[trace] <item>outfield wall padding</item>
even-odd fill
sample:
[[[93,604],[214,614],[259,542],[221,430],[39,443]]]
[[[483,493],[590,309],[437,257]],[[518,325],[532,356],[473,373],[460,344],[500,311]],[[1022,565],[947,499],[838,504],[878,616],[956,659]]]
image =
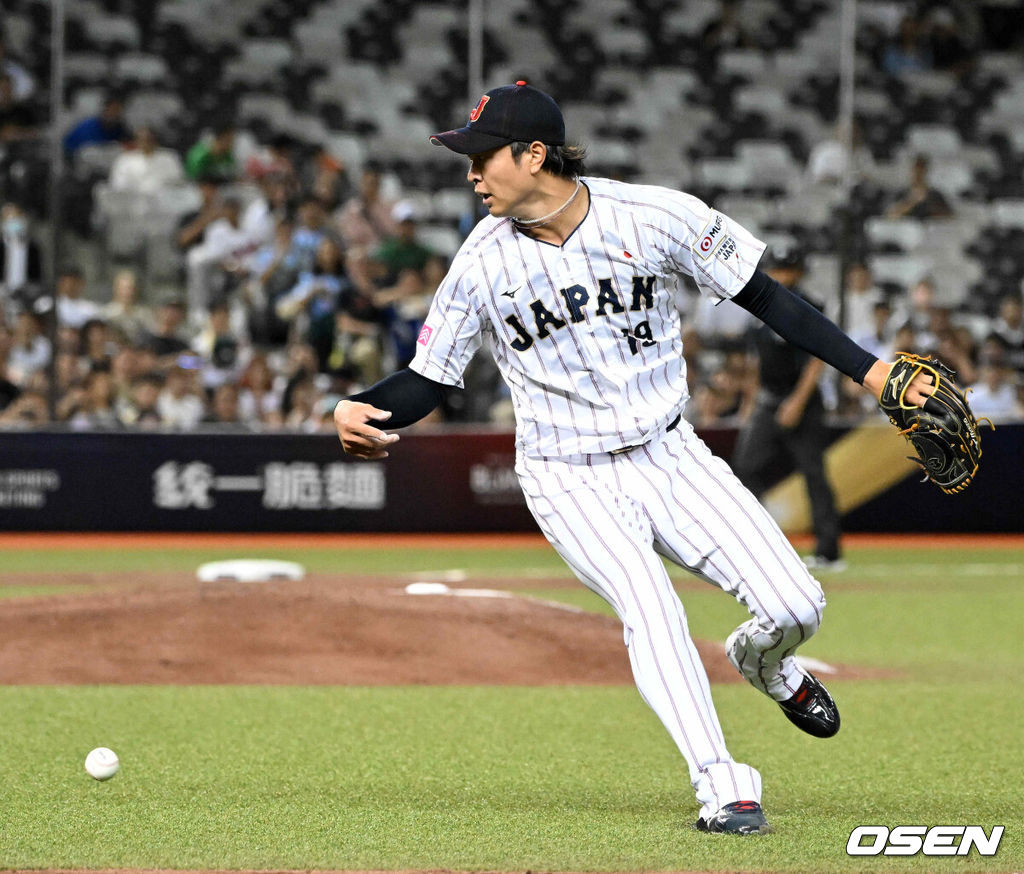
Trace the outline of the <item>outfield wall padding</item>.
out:
[[[0,531],[164,531],[453,532],[536,531],[515,479],[513,438],[509,432],[462,430],[405,434],[385,461],[363,462],[344,456],[334,435],[0,432]],[[1006,425],[984,435],[984,458],[975,484],[962,494],[948,497],[913,474],[844,514],[845,531],[1024,532],[1024,425]],[[728,459],[735,441],[735,430],[719,429],[701,433],[715,452]]]

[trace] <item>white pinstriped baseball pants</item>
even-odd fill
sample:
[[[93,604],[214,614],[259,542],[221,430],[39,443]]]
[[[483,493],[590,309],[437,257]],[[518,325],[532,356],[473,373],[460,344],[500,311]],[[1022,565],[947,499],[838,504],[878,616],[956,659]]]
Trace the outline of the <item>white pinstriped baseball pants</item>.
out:
[[[666,727],[685,758],[704,818],[734,800],[761,800],[761,776],[750,766],[735,762],[727,750],[704,669],[688,631],[685,612],[658,554],[662,555],[736,597],[752,614],[730,637],[734,662],[753,685],[778,701],[791,697],[803,678],[792,651],[817,630],[825,604],[823,592],[772,518],[720,458],[716,458],[684,420],[675,430],[657,436],[647,444],[620,455],[592,454],[569,460],[533,459],[521,456],[516,467],[529,506],[546,537],[586,586],[608,601],[624,624],[624,636],[638,690]]]

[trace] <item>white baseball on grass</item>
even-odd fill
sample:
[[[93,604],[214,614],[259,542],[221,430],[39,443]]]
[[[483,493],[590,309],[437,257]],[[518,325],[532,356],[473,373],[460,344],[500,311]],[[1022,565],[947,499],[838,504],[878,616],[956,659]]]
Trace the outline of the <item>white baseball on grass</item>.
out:
[[[88,774],[97,780],[102,781],[108,780],[118,772],[120,763],[117,755],[109,748],[101,747],[92,750],[85,759],[85,769]]]

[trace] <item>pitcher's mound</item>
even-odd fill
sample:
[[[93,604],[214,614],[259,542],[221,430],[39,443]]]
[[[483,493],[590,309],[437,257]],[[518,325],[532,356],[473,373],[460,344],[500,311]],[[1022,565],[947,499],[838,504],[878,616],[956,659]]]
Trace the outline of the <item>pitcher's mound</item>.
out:
[[[571,611],[520,597],[410,596],[393,580],[312,575],[303,581],[269,582],[256,587],[228,581],[197,585],[187,574],[96,576],[76,576],[86,592],[45,598],[0,600],[1,684],[93,683],[403,684],[629,684],[633,682],[619,621],[605,616]],[[723,655],[722,643],[697,643],[712,682],[740,680]]]

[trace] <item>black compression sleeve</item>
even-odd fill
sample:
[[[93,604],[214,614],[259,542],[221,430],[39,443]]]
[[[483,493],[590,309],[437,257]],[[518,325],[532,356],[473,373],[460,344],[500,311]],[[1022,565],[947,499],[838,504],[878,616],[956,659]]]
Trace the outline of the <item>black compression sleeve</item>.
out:
[[[393,428],[401,428],[419,421],[445,400],[448,387],[429,379],[408,368],[404,368],[379,382],[364,391],[351,396],[348,400],[369,404],[379,409],[392,411],[392,416],[384,422],[377,423]]]
[[[878,359],[854,342],[838,327],[815,308],[760,270],[756,270],[753,276],[744,287],[732,300],[775,330],[781,337],[839,370],[861,384],[869,369]]]

